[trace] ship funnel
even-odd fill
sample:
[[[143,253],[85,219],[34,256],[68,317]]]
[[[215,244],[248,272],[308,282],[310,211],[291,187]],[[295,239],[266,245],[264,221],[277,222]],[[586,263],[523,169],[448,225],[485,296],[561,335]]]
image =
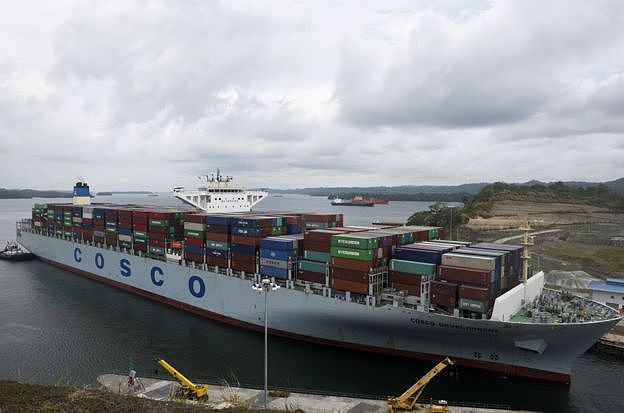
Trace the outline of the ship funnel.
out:
[[[87,183],[78,181],[75,185],[73,191],[73,205],[91,205],[91,199],[89,187]]]

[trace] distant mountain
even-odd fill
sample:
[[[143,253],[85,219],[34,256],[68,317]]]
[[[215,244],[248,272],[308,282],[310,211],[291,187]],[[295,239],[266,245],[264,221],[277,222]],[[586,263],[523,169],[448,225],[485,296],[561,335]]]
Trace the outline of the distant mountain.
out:
[[[36,197],[45,198],[72,198],[72,192],[62,191],[47,191],[27,189],[10,189],[0,188],[0,199],[28,199]]]
[[[424,194],[453,194],[474,195],[490,183],[481,182],[483,183],[469,183],[460,185],[450,186],[420,185],[386,186],[360,187],[315,187],[288,189],[267,189],[271,193],[280,193],[305,194],[317,196],[327,196],[333,194],[359,194],[364,195],[369,194],[382,195],[413,195],[424,196]],[[616,180],[605,182],[596,182],[568,181],[563,183],[569,186],[586,188],[600,185],[604,185],[616,192],[624,195],[624,177]],[[553,182],[544,182],[536,180],[532,180],[519,184],[529,186],[537,184],[548,184]]]

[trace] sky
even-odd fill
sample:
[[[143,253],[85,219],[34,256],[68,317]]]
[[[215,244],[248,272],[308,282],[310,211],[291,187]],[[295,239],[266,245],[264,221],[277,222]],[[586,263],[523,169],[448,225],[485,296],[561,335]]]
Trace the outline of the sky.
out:
[[[167,190],[177,186],[195,187],[200,183],[197,177],[219,168],[247,187],[294,188],[316,186],[439,185],[501,181],[509,182],[574,180],[605,181],[624,177],[624,4],[621,0],[419,1],[312,0],[308,1],[171,1],[0,1],[0,188],[71,189],[76,179],[86,179],[94,190]]]

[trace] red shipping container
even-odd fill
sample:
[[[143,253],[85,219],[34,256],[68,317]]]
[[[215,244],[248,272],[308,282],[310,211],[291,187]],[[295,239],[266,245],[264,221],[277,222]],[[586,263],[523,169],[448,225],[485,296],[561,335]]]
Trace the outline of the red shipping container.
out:
[[[148,231],[148,227],[147,224],[137,224],[135,220],[132,227],[133,229],[134,230],[139,231],[146,232]]]
[[[301,270],[299,270],[297,275],[297,279],[305,281],[307,281],[320,284],[325,284],[325,275],[309,271]]]
[[[151,211],[150,210],[148,215],[149,219],[167,220],[173,215],[169,212]]]
[[[321,242],[311,241],[307,239],[304,239],[303,244],[303,249],[306,250],[325,252],[329,253],[331,249],[331,243],[329,242]]]
[[[256,256],[254,255],[231,251],[231,255],[232,261],[237,260],[235,261],[255,263],[256,261]]]
[[[158,240],[163,242],[167,239],[166,235],[162,234],[154,233],[149,232],[148,235],[149,240]]]
[[[231,235],[231,243],[234,244],[246,245],[249,246],[258,247],[261,239],[263,238],[261,237],[248,237],[237,235]]]
[[[206,261],[208,265],[217,266],[223,268],[229,267],[228,266],[228,259],[224,258],[208,256],[206,259]]]
[[[230,234],[231,230],[231,226],[227,225],[211,224],[207,224],[206,227],[206,232],[208,233],[229,234]]]
[[[186,214],[184,220],[185,222],[194,223],[198,223],[202,224],[205,223],[206,218],[207,214],[194,214],[190,213],[192,214]]]
[[[381,260],[365,261],[357,260],[345,258],[335,257],[331,257],[331,267],[351,269],[361,271],[365,271],[367,272],[374,268],[380,267]]]
[[[150,237],[148,241],[150,246],[165,248],[166,242],[163,240],[155,238]]]
[[[412,274],[393,271],[389,271],[389,282],[393,282],[406,285],[417,286],[420,288],[421,282],[421,276]]]
[[[208,233],[207,231],[206,235],[206,239],[208,240],[225,242],[230,243],[231,241],[231,235],[228,233]]]
[[[455,296],[451,296],[442,294],[435,293],[431,293],[430,300],[431,304],[439,306],[443,306],[451,309],[457,307],[457,301]]]
[[[255,273],[256,271],[256,267],[255,263],[251,263],[242,261],[236,261],[232,258],[231,264],[231,268],[235,270],[241,271],[245,271],[247,273]]]
[[[358,282],[363,282],[368,283],[369,277],[369,271],[361,271],[349,269],[335,267],[330,270],[332,278],[335,278],[349,281]]]
[[[483,288],[466,285],[461,285],[459,288],[459,298],[464,298],[479,301],[485,302],[489,300],[489,291],[487,288]]]
[[[322,222],[324,223],[335,222],[343,220],[343,214],[327,213],[307,213],[302,215],[303,219],[308,222]]]
[[[168,227],[150,226],[148,232],[149,230],[150,235],[152,234],[156,234],[165,235],[169,233],[169,231]]]
[[[93,239],[93,231],[91,230],[83,230],[83,239],[87,241],[92,241]]]
[[[105,241],[106,245],[113,246],[117,246],[118,239],[116,234],[112,235],[107,234],[105,237]]]
[[[454,283],[441,281],[431,281],[430,286],[432,294],[438,294],[456,297],[457,293],[458,285]]]
[[[197,238],[188,237],[184,238],[184,244],[187,245],[200,247],[204,247],[205,246],[205,242],[203,239]]]
[[[141,251],[146,252],[147,250],[147,245],[144,243],[140,243],[134,242],[133,245],[134,250],[137,251]]]
[[[331,244],[331,236],[344,233],[346,231],[341,231],[334,229],[314,229],[316,230],[311,230],[306,233],[304,237],[304,242],[308,241],[315,242],[323,243],[327,243]]]
[[[440,265],[438,268],[438,279],[451,281],[460,284],[469,284],[484,287],[488,287],[491,282],[491,277],[490,272],[481,270],[458,267]]]
[[[390,285],[397,290],[407,290],[409,295],[415,295],[419,296],[421,293],[421,287],[419,284],[418,286],[411,284],[404,284],[396,282],[391,282]]]
[[[350,291],[356,293],[364,294],[368,294],[369,290],[369,286],[367,282],[363,283],[350,281],[340,279],[332,278],[330,284],[333,289],[341,290],[346,291]]]
[[[192,261],[200,263],[203,263],[204,261],[204,255],[202,254],[197,254],[184,252],[184,258],[188,261]]]
[[[147,220],[148,216],[148,211],[144,210],[134,210],[132,211],[133,219],[135,220],[139,219],[143,219]]]

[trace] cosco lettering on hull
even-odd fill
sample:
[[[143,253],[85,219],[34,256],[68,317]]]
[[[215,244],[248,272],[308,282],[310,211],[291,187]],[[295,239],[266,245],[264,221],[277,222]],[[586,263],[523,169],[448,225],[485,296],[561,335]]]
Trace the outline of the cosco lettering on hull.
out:
[[[196,275],[191,275],[188,280],[188,290],[189,294],[196,298],[200,298],[204,297],[206,289],[204,280],[200,277]],[[166,275],[163,269],[158,266],[154,266],[150,269],[149,276],[151,281],[154,286],[159,287],[163,286],[166,281]],[[129,260],[124,258],[119,261],[119,272],[121,276],[128,278],[133,276],[131,264]],[[94,263],[97,268],[102,270],[107,263],[106,263],[102,254],[98,252],[94,257]],[[84,263],[81,248],[75,247],[73,255],[74,261],[78,264]]]

